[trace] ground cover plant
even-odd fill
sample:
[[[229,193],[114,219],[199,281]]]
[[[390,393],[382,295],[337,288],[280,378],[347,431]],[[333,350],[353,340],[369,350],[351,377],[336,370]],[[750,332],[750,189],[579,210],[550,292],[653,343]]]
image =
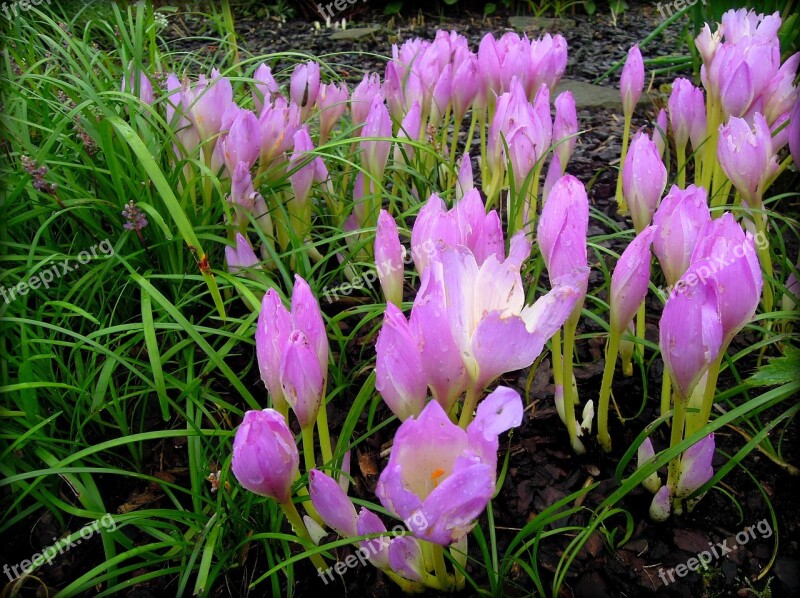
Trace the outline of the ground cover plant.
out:
[[[621,110],[613,164],[587,173],[580,150],[597,125],[562,84],[573,50],[562,33],[521,34],[495,27],[469,38],[453,26],[385,41],[383,52],[250,51],[230,4],[159,8],[150,2],[51,6],[17,3],[3,22],[3,207],[0,323],[3,332],[2,529],[7,595],[305,595],[321,591],[378,595],[413,593],[510,596],[609,595],[649,591],[671,595],[798,593],[795,502],[789,491],[797,477],[798,254],[797,171],[800,154],[799,55],[780,45],[794,14],[731,8],[692,40],[701,68],[671,56],[647,60],[649,36],[605,58]],[[280,28],[286,18],[275,5],[266,18]],[[187,22],[199,26],[198,36],[179,35]],[[654,30],[688,16],[688,5]]]

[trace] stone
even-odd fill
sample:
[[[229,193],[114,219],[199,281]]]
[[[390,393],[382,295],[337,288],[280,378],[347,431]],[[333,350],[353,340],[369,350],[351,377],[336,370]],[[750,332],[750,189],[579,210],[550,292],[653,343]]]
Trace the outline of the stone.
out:
[[[378,26],[372,26],[368,27],[360,27],[341,30],[335,32],[329,36],[331,40],[340,40],[353,41],[358,40],[372,36],[382,29]]]
[[[562,79],[555,91],[550,95],[553,99],[560,93],[564,91],[571,91],[574,97],[577,109],[590,108],[606,108],[622,113],[622,102],[619,89],[617,87],[605,86],[600,86],[581,81],[566,79]],[[649,103],[649,99],[643,92],[638,104]]]

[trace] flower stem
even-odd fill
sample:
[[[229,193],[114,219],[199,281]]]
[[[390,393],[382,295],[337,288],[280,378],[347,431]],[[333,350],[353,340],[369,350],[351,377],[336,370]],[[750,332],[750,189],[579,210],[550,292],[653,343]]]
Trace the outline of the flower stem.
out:
[[[619,335],[615,333],[613,327],[610,333],[606,350],[606,359],[598,404],[598,440],[605,452],[611,451],[611,440],[608,431],[608,411],[611,388],[620,341]]]
[[[574,307],[564,326],[563,367],[562,381],[563,385],[563,402],[566,424],[572,449],[578,454],[583,454],[585,450],[577,437],[577,424],[575,414],[575,406],[577,397],[573,395],[573,361],[575,333],[582,310],[583,300]]]
[[[688,414],[686,424],[686,431],[687,435],[692,435],[704,426],[709,420],[714,398],[718,376],[720,371],[721,363],[727,349],[727,343],[724,343],[716,359],[710,365],[707,371],[707,376],[700,411],[695,414]]]
[[[662,377],[661,402],[661,414],[662,416],[670,410],[671,404],[671,379],[668,373],[664,370]]]
[[[638,356],[643,359],[644,355],[644,343],[639,341],[644,341],[646,333],[646,311],[645,300],[639,306],[636,317],[636,336],[635,351]]]
[[[687,399],[683,397],[676,386],[674,397],[674,402],[670,443],[671,448],[680,443],[683,439],[683,435],[686,411],[686,403]],[[674,497],[680,472],[680,465],[681,455],[677,455],[669,464],[667,483],[671,493]]]
[[[438,544],[432,544],[432,553],[434,564],[434,568],[437,580],[439,581],[441,588],[447,591],[451,589],[452,582],[447,572],[446,564],[444,558],[444,548]]]
[[[462,429],[466,429],[473,417],[473,413],[477,404],[480,393],[473,382],[468,387],[466,396],[459,421],[459,425]]]
[[[301,538],[309,542],[313,546],[314,544],[294,504],[291,499],[281,504],[282,509],[287,519],[291,525],[295,533]],[[326,564],[320,554],[314,554],[309,557],[314,565],[319,569],[326,570]]]
[[[312,424],[302,428],[302,433],[303,455],[306,472],[309,472],[316,467],[314,444],[314,428]]]
[[[624,123],[622,145],[617,182],[615,197],[617,202],[619,215],[626,215],[628,211],[627,203],[623,195],[622,180],[622,173],[625,159],[627,154],[630,131],[631,126],[632,114],[624,114]]]
[[[319,436],[321,450],[323,462],[325,464],[331,464],[333,461],[333,456],[328,424],[325,400],[323,399],[322,403],[318,412],[316,423]]]
[[[685,189],[686,183],[686,157],[685,152],[686,148],[685,144],[677,146],[676,150],[677,160],[677,184],[681,189]]]
[[[763,241],[767,239],[766,232],[766,226],[762,212],[754,212],[753,218],[759,242],[755,243],[757,254],[762,268],[766,275],[763,280],[762,303],[765,312],[771,312],[774,304],[774,298],[770,279],[773,279],[773,270],[771,256],[769,249],[769,244]]]

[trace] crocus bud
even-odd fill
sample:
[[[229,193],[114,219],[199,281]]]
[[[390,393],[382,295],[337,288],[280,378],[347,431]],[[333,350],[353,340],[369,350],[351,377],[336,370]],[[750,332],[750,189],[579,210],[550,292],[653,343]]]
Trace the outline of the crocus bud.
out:
[[[314,146],[306,126],[304,126],[294,134],[294,149],[287,168],[291,171],[300,166],[296,171],[289,175],[290,180],[296,201],[298,206],[307,206],[310,198],[311,189],[314,182],[322,182],[328,178],[328,172],[321,157],[317,156],[312,158],[308,155],[315,150]]]
[[[312,469],[309,473],[309,493],[315,509],[325,523],[343,537],[357,536],[357,516],[353,504],[339,485],[333,478],[318,470]]]
[[[636,133],[626,156],[622,171],[623,189],[623,194],[629,207],[635,230],[640,233],[651,221],[665,187],[667,179],[667,171],[656,146],[647,135],[640,131]]]
[[[415,538],[407,536],[400,536],[392,539],[388,549],[389,564],[392,570],[399,575],[404,578],[411,581],[420,581],[425,570],[422,552],[419,543]]]
[[[385,210],[381,210],[378,220],[374,251],[377,273],[387,302],[400,307],[403,299],[403,286],[405,250],[400,242],[397,228],[394,218]]]
[[[271,103],[273,94],[278,94],[279,87],[271,72],[270,67],[264,63],[261,63],[254,73],[253,78],[255,82],[252,94],[256,113],[260,114],[265,104]]]
[[[621,336],[633,318],[646,296],[650,279],[650,266],[651,258],[650,247],[658,229],[654,226],[650,225],[637,235],[624,251],[617,262],[612,275],[610,294],[610,326],[612,333]]]
[[[637,455],[637,468],[641,468],[643,464],[656,456],[651,440],[648,436],[638,448]],[[646,489],[653,493],[657,493],[661,486],[661,482],[657,473],[658,472],[654,472],[641,483]]]
[[[729,211],[721,217],[707,223],[698,238],[697,244],[692,255],[693,262],[707,258],[705,269],[699,266],[696,273],[706,279],[711,279],[715,285],[724,340],[726,344],[750,321],[755,313],[761,297],[763,282],[761,269],[755,249],[754,238],[750,233],[745,233]]]
[[[353,124],[359,126],[364,124],[369,113],[374,98],[378,97],[384,100],[384,95],[381,83],[380,75],[376,73],[366,73],[362,81],[352,92],[350,109]]]
[[[760,113],[755,113],[753,129],[744,119],[732,117],[725,125],[720,126],[717,154],[720,165],[748,206],[757,209],[762,207],[762,197],[766,184],[777,171],[778,165],[773,149],[770,129],[764,117]]]
[[[362,163],[366,171],[375,179],[379,181],[383,178],[383,174],[387,163],[391,142],[387,139],[392,137],[392,124],[387,108],[380,97],[374,97],[372,104],[364,126],[361,132],[362,140],[359,145],[362,151]],[[375,140],[370,138],[381,138],[384,140]]]
[[[653,248],[669,285],[673,287],[690,265],[693,252],[704,228],[711,219],[707,201],[707,194],[704,188],[691,185],[684,190],[674,185],[665,197],[653,217],[653,224],[659,229],[653,240]]]
[[[223,159],[229,174],[232,174],[239,163],[245,163],[249,169],[253,166],[259,155],[262,143],[261,131],[259,121],[251,111],[242,109],[237,112],[229,131],[222,140],[218,142],[216,147],[220,148],[223,155]]]
[[[452,88],[452,67],[448,63],[442,70],[436,81],[431,98],[431,109],[429,119],[430,124],[436,128],[440,125],[445,113],[450,105]]]
[[[715,450],[714,434],[711,433],[687,449],[683,454],[680,461],[680,472],[675,493],[675,498],[683,498],[694,492],[709,480],[713,475],[712,462]]]
[[[457,67],[453,76],[452,85],[452,93],[451,97],[456,124],[461,122],[477,96],[480,81],[479,74],[478,60],[475,54],[469,53],[464,61]]]
[[[199,80],[192,90],[185,88],[183,92],[183,104],[189,108],[188,116],[197,129],[201,141],[207,141],[220,132],[223,114],[233,101],[233,93],[230,81],[220,75],[219,71],[212,69],[212,80],[209,84],[204,75],[200,75]]]
[[[300,115],[298,107],[293,103],[288,103],[286,99],[280,96],[271,104],[265,104],[259,119],[262,135],[262,145],[260,153],[260,163],[262,167],[266,167],[275,159],[292,147],[295,134],[299,127],[300,121]]]
[[[384,570],[389,567],[388,543],[382,535],[381,537],[360,541],[360,548],[366,552],[368,560],[379,569]],[[385,526],[378,516],[363,506],[359,513],[357,521],[357,535],[386,534],[387,531]]]
[[[301,121],[305,121],[309,116],[314,106],[319,92],[320,84],[320,72],[319,65],[313,61],[296,65],[291,76],[290,85],[290,98],[300,109],[300,115]]]
[[[323,373],[320,368],[317,356],[304,333],[299,330],[294,330],[289,336],[288,341],[284,346],[284,353],[281,360],[280,369],[280,376],[283,392],[286,400],[295,413],[302,428],[306,429],[315,423],[318,411],[321,403],[324,386]]]
[[[718,355],[721,348],[723,333],[719,315],[715,285],[705,284],[705,280],[701,280],[698,269],[710,265],[711,260],[705,259],[693,263],[679,281],[665,304],[660,323],[660,346],[666,369],[670,372],[676,389],[685,399],[689,397],[698,381]]]
[[[294,327],[303,332],[317,355],[319,364],[325,378],[327,378],[327,373],[329,350],[329,345],[324,322],[318,302],[308,284],[303,278],[296,274],[291,302],[291,313]]]
[[[123,93],[127,91],[132,94],[136,95],[143,102],[151,106],[154,100],[154,96],[152,84],[147,76],[144,72],[138,72],[138,89],[134,82],[137,69],[132,68],[134,62],[130,62],[128,68],[128,73],[124,76],[121,87]]]
[[[553,125],[553,141],[556,146],[555,150],[558,154],[562,173],[572,155],[577,139],[578,125],[575,102],[572,92],[566,91],[558,95],[555,101],[555,117]]]
[[[409,139],[415,141],[419,140],[422,125],[421,120],[421,110],[419,102],[414,101],[410,109],[403,119],[397,135],[398,139]],[[394,160],[399,164],[411,164],[415,151],[414,146],[409,143],[402,143],[398,142],[394,149]]]
[[[794,84],[800,59],[800,53],[796,53],[785,61],[769,83],[762,95],[766,100],[763,112],[768,122],[774,124],[780,116],[792,110],[794,104],[797,100],[798,92]]]
[[[588,199],[583,184],[572,175],[564,175],[554,184],[547,201],[543,207],[537,230],[538,243],[551,279],[555,279],[587,266],[587,254],[586,241],[589,218],[589,208]]]
[[[684,78],[676,78],[672,85],[672,91],[668,101],[669,118],[677,148],[685,147],[689,140],[697,119],[701,119],[703,126],[703,132],[705,132],[705,105],[702,89],[696,87],[688,80]],[[692,147],[696,152],[698,148],[694,143],[694,136]]]
[[[652,520],[658,522],[666,521],[669,517],[671,510],[671,499],[669,486],[663,485],[656,493],[651,503],[649,514]]]
[[[347,109],[347,102],[349,98],[349,92],[346,83],[342,82],[340,85],[332,84],[324,84],[320,86],[319,94],[317,98],[316,103],[320,118],[320,130],[319,137],[321,145],[327,140],[333,128]]]
[[[781,307],[783,311],[795,311],[800,300],[800,281],[796,275],[795,271],[800,270],[800,264],[797,264],[794,271],[790,272],[787,278],[785,286],[786,290],[782,298]]]
[[[299,475],[299,456],[294,437],[281,414],[271,408],[261,411],[247,411],[241,424],[237,430],[233,443],[231,468],[236,478],[242,486],[253,493],[272,498],[281,503],[289,502],[292,483]]]
[[[413,333],[403,313],[394,304],[389,303],[386,308],[383,324],[376,343],[376,388],[392,411],[402,422],[412,416],[417,416],[423,409],[427,395],[427,381],[423,373],[423,365],[418,346],[419,342]]]
[[[643,59],[640,51],[638,45],[634,45],[629,50],[626,61],[623,68],[620,80],[620,89],[623,105],[623,110],[625,114],[632,114],[635,107],[638,102],[644,87],[644,68]]]
[[[470,156],[469,153],[465,153],[462,157],[459,163],[459,169],[456,182],[455,197],[456,202],[461,199],[474,188],[474,180]]]
[[[243,269],[250,268],[259,264],[260,260],[256,256],[248,239],[244,237],[241,233],[237,233],[236,238],[236,245],[233,247],[226,245],[225,250],[226,261],[229,273],[234,274]]]
[[[255,337],[257,359],[262,380],[267,388],[275,406],[285,405],[285,400],[280,375],[281,356],[289,336],[293,329],[291,314],[284,306],[277,292],[273,289],[268,289],[262,301],[262,306],[257,323]]]

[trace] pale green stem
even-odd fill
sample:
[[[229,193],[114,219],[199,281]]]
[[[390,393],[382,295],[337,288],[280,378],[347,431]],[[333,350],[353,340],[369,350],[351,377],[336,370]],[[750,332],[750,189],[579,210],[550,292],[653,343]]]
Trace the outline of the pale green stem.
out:
[[[771,312],[773,307],[774,301],[771,280],[773,277],[773,270],[771,256],[769,249],[769,244],[762,241],[766,239],[766,224],[764,221],[763,215],[760,211],[753,213],[753,218],[757,234],[757,238],[763,242],[756,243],[756,251],[762,268],[766,275],[763,280],[762,303],[765,313]]]
[[[624,114],[624,123],[622,145],[615,196],[618,208],[619,215],[626,215],[628,211],[627,203],[623,195],[622,174],[624,163],[628,149],[628,142],[630,133],[632,114]]]
[[[728,342],[725,341],[716,359],[709,365],[700,411],[695,414],[688,414],[686,424],[686,434],[689,436],[695,433],[708,423],[714,399],[717,381],[719,375],[721,364],[727,349]]]
[[[670,440],[670,448],[674,447],[682,441],[684,437],[684,429],[686,410],[686,403],[687,399],[681,395],[680,391],[676,386],[674,396],[674,403],[672,421],[672,426]],[[667,484],[674,495],[680,472],[680,459],[681,455],[677,455],[669,464]]]
[[[685,189],[686,183],[686,157],[685,153],[686,147],[685,145],[680,145],[676,147],[677,163],[677,184],[681,189]]]
[[[439,582],[441,588],[447,590],[451,589],[452,581],[447,572],[446,564],[444,558],[444,547],[438,544],[432,544],[432,553],[436,577]]]
[[[643,358],[644,352],[644,346],[643,342],[646,334],[646,310],[645,301],[643,301],[639,307],[636,317],[636,339],[635,350],[636,354]]]
[[[662,377],[661,402],[661,416],[665,415],[671,408],[671,380],[669,375],[665,370]]]
[[[599,397],[597,417],[598,419],[598,440],[605,452],[611,451],[611,440],[608,431],[608,413],[611,388],[617,357],[619,350],[620,336],[616,334],[612,328],[610,333],[606,350],[606,359]]]
[[[473,380],[468,387],[466,396],[459,421],[459,425],[462,429],[466,429],[469,424],[472,420],[473,414],[481,392],[475,387],[475,382]]]
[[[314,544],[293,502],[289,500],[281,504],[282,509],[287,519],[298,536],[308,541],[312,547]],[[309,557],[313,564],[319,569],[326,570],[326,564],[320,554],[314,554]]]
[[[565,423],[569,434],[570,444],[574,449],[577,439],[575,409],[575,405],[577,401],[577,397],[573,395],[573,365],[575,333],[580,317],[583,304],[582,300],[575,307],[564,325],[563,364],[562,385],[563,383],[563,404],[565,416]]]
[[[325,401],[323,400],[318,413],[316,422],[323,462],[330,465],[333,461],[333,457],[332,448],[329,431]]]
[[[301,428],[304,462],[306,472],[310,472],[311,470],[316,468],[314,440],[314,424]]]

